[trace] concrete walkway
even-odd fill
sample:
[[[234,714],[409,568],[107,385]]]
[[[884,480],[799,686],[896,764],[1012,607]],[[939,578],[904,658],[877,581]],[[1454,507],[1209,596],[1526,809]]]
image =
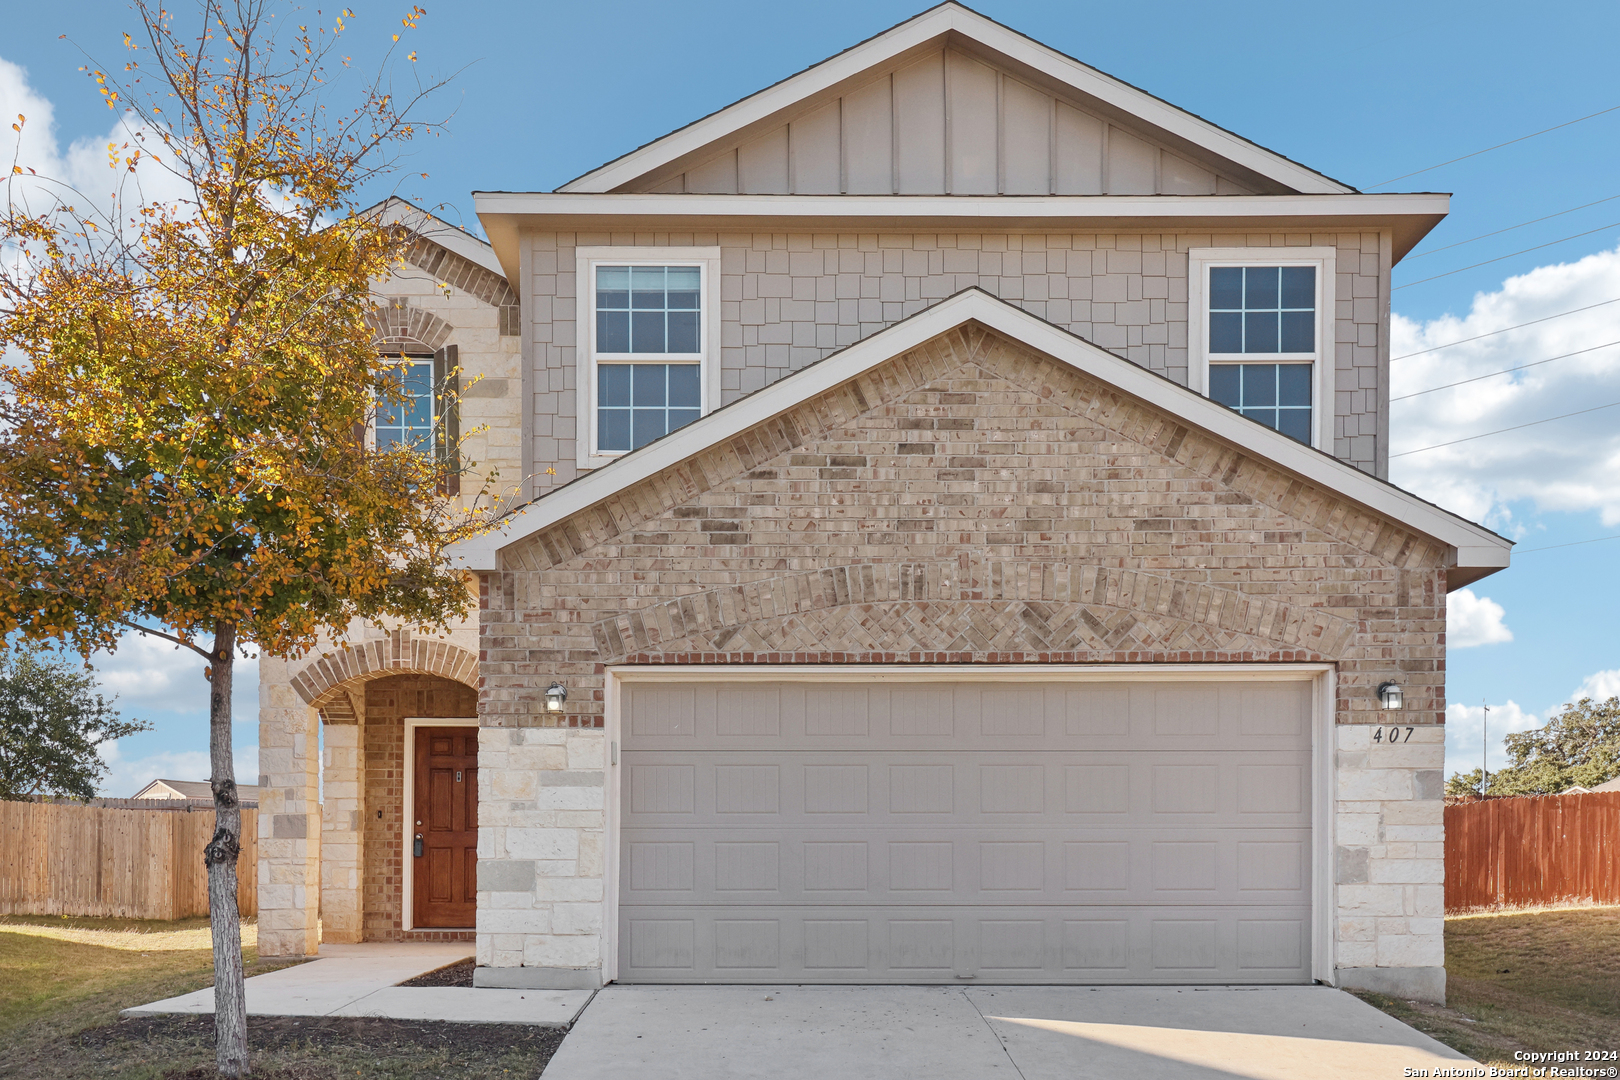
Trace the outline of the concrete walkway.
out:
[[[545,1080],[721,1080],[750,1077],[796,1080],[837,1076],[897,1080],[1080,1080],[1136,1076],[1183,1080],[1380,1080],[1469,1059],[1343,992],[1325,987],[1229,988],[1142,988],[686,987],[609,987],[596,994],[545,1071]]]
[[[400,987],[398,983],[471,956],[467,943],[369,943],[356,945],[322,945],[318,959],[245,980],[247,1009],[250,1016],[333,1016],[568,1026],[590,1000],[592,991],[511,990],[458,987]],[[212,1013],[215,1004],[212,988],[125,1010],[123,1016]]]

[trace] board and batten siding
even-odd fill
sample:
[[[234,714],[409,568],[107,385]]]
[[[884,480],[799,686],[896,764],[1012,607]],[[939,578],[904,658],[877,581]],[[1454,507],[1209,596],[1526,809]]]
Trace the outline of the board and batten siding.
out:
[[[1384,339],[1380,233],[1327,231],[1292,233],[1007,233],[533,232],[524,235],[524,306],[534,313],[528,326],[533,412],[532,468],[536,496],[576,477],[576,407],[576,246],[719,246],[722,251],[722,403],[731,402],[967,288],[978,287],[1184,386],[1188,380],[1188,249],[1199,247],[1334,247],[1337,251],[1333,405],[1335,456],[1371,474],[1386,475],[1388,446],[1379,402],[1387,395],[1387,343]]]
[[[956,49],[945,49],[869,77],[777,127],[707,151],[632,181],[620,190],[656,193],[750,194],[1183,195],[1252,194],[1254,190],[1145,137]]]

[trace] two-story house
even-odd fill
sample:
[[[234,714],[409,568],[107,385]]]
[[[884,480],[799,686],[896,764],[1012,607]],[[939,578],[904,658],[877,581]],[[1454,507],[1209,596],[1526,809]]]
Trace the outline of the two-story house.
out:
[[[485,242],[400,205],[385,211],[418,234],[410,272],[380,286],[379,346],[420,364],[418,428],[460,424],[472,473],[496,469],[521,508],[503,529],[457,553],[479,593],[478,618],[442,641],[372,627],[327,654],[262,662],[260,952],[297,955],[328,941],[464,936],[476,948],[479,986],[564,987],[620,982],[921,983],[1327,983],[1443,1000],[1442,793],[1446,593],[1508,565],[1508,541],[1388,483],[1390,270],[1448,211],[1444,194],[1364,194],[949,2],[548,192],[477,193]],[[438,417],[433,390],[461,369],[459,415]]]

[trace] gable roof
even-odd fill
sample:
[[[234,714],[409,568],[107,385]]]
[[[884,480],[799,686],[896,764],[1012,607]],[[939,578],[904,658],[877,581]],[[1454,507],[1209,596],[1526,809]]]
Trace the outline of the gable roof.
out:
[[[947,1],[822,62],[603,165],[559,187],[560,192],[605,192],[622,190],[639,179],[682,161],[701,164],[707,149],[717,150],[727,141],[768,131],[796,111],[831,99],[871,74],[948,45],[968,50],[1076,102],[1105,119],[1126,120],[1131,128],[1171,149],[1226,163],[1233,172],[1267,193],[1346,194],[1356,190],[1015,31],[952,0]]]
[[[386,225],[399,225],[420,237],[500,277],[506,275],[492,247],[488,242],[397,196],[391,197],[361,212],[362,215],[376,215],[379,222]]]
[[[211,785],[209,781],[190,781],[166,779],[155,779],[132,796],[133,799],[157,799],[180,798],[214,800]],[[237,787],[239,797],[244,800],[256,801],[258,797],[258,786],[243,784]]]
[[[1456,550],[1449,586],[1454,589],[1508,566],[1512,541],[1278,432],[976,288],[970,288],[857,342],[561,487],[516,511],[497,531],[454,546],[449,553],[456,564],[471,570],[497,570],[500,551],[716,444],[735,437],[802,402],[857,377],[900,354],[972,321],[1081,371],[1275,465]]]

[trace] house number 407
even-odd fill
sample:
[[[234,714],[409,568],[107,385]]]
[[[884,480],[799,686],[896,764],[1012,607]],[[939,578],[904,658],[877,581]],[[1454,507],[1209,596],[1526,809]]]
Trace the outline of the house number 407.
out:
[[[1409,742],[1416,728],[1409,726],[1404,728],[1404,738],[1402,734],[1403,729],[1399,727],[1391,727],[1387,729],[1387,737],[1385,728],[1376,728],[1372,737],[1375,743],[1380,743],[1386,740],[1392,744],[1403,742]]]

